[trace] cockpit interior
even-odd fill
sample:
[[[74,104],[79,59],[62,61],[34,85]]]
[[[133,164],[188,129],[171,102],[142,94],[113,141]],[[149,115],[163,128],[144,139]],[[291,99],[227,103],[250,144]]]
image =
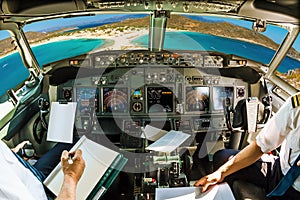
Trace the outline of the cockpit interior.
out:
[[[41,157],[57,143],[47,140],[47,134],[53,101],[61,104],[76,103],[76,113],[74,119],[74,129],[80,136],[84,136],[100,144],[123,154],[128,160],[115,181],[101,199],[155,199],[155,189],[159,187],[191,187],[193,182],[212,171],[213,156],[216,151],[226,148],[241,150],[252,141],[268,121],[278,110],[288,97],[300,90],[300,3],[296,0],[227,0],[190,0],[186,1],[172,0],[119,0],[115,1],[97,0],[0,0],[0,138],[11,147],[25,140],[30,140],[35,150],[36,158]],[[173,132],[182,132],[189,135],[174,151],[162,154],[148,149],[154,142],[147,133],[150,127],[158,131]],[[242,183],[234,194],[237,199],[260,199],[260,190],[254,185]],[[172,145],[171,140],[166,145]]]

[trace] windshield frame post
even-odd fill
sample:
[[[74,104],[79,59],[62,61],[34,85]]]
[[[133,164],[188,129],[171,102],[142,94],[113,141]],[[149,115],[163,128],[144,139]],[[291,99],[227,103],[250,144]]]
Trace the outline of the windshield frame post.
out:
[[[170,12],[165,10],[155,10],[154,12],[150,14],[150,20],[149,39],[149,50],[152,51],[162,51],[164,46],[165,32],[166,32],[167,20],[170,16]]]
[[[8,30],[11,34],[11,36],[16,43],[19,48],[18,49],[25,67],[29,70],[30,74],[32,75],[35,80],[37,80],[41,72],[40,67],[34,55],[27,39],[24,32],[23,31],[22,26],[15,24],[16,26],[13,28]]]

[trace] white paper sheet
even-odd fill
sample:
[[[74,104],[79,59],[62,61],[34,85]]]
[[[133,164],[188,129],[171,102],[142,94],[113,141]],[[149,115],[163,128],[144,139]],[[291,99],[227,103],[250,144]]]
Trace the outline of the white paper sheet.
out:
[[[166,134],[167,132],[167,131],[154,127],[150,125],[146,125],[145,129],[143,130],[144,132],[145,133],[141,135],[142,138],[146,138],[148,140],[152,141],[156,141]]]
[[[247,116],[248,132],[251,133],[256,132],[257,124],[258,106],[258,99],[255,97],[249,97],[247,101],[246,102],[247,112]]]
[[[172,130],[155,142],[146,148],[147,150],[151,150],[165,153],[174,151],[177,148],[190,137],[190,135],[182,132],[180,131],[176,131]]]
[[[47,141],[49,141],[71,143],[73,142],[73,130],[75,118],[75,114],[77,102],[69,102],[65,104],[63,103],[56,102],[52,102],[51,106],[49,122],[47,136]]]
[[[156,191],[156,195],[155,199],[158,200],[235,200],[235,199],[229,186],[227,183],[221,183],[223,184],[218,184],[213,187],[209,190],[204,193],[201,193],[199,187],[188,187],[168,188],[157,188]]]

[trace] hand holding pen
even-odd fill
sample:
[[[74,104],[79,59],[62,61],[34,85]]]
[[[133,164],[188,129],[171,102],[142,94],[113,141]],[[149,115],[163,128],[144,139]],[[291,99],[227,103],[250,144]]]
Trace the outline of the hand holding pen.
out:
[[[65,178],[71,178],[77,185],[77,183],[82,175],[85,167],[85,162],[82,157],[82,151],[79,149],[74,152],[63,151],[62,154],[61,158],[62,168]]]
[[[64,178],[62,186],[60,192],[57,197],[56,200],[76,200],[76,196],[77,192],[76,191],[77,185],[84,171],[85,167],[85,162],[82,157],[82,152],[80,149],[73,152],[69,152],[65,150],[62,153],[61,157],[61,161],[62,169],[64,174]]]

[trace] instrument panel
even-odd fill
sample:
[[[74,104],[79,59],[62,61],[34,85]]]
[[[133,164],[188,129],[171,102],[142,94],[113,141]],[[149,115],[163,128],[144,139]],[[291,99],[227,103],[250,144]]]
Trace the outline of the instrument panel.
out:
[[[231,106],[235,106],[240,99],[246,98],[247,93],[246,88],[247,84],[235,79],[212,76],[205,76],[201,77],[201,81],[189,79],[190,75],[186,76],[168,68],[162,68],[158,69],[152,68],[147,69],[139,69],[139,75],[130,73],[126,79],[119,77],[117,69],[112,72],[97,78],[107,80],[106,84],[94,84],[95,77],[76,80],[77,85],[72,89],[74,94],[72,100],[78,103],[79,112],[85,112],[89,107],[93,107],[97,115],[112,115],[110,114],[122,115],[122,113],[140,114],[155,113],[167,113],[172,115],[181,114],[197,114],[223,112],[226,99]],[[172,81],[166,81],[163,77],[172,70]],[[109,77],[111,77],[111,73],[119,80],[113,84]],[[191,74],[190,70],[184,70],[187,74]],[[216,85],[212,80],[218,80]],[[63,87],[61,90],[70,90]],[[141,79],[140,75],[144,75]],[[60,97],[65,99],[65,96]]]
[[[239,79],[224,77],[215,73],[211,74],[204,71],[201,69],[211,69],[216,72],[221,68],[227,67],[233,63],[237,64],[242,62],[233,62],[230,57],[222,54],[197,52],[182,52],[178,53],[170,52],[153,52],[145,51],[129,52],[109,51],[88,55],[81,63],[80,69],[84,69],[88,68],[100,72],[65,83],[58,86],[58,99],[78,102],[78,114],[86,117],[91,111],[95,111],[95,115],[101,122],[112,118],[115,122],[117,118],[121,121],[117,123],[121,130],[125,129],[126,120],[133,121],[143,126],[151,121],[153,123],[163,121],[163,125],[168,122],[173,125],[166,127],[176,128],[177,124],[185,124],[183,128],[197,131],[206,130],[212,125],[218,129],[225,129],[226,125],[224,121],[224,109],[228,106],[234,107],[238,101],[248,97],[247,83]],[[74,66],[74,62],[69,61],[70,66]]]
[[[101,68],[109,66],[124,67],[142,65],[146,66],[153,65],[162,65],[160,64],[176,67],[186,67],[190,66],[203,67],[212,67],[221,68],[227,65],[229,57],[222,55],[214,53],[200,52],[194,53],[196,52],[167,52],[169,51],[160,52],[138,51],[139,52],[133,51],[135,52],[127,52],[123,53],[118,52],[118,53],[113,52],[105,54],[97,54],[91,56],[91,60],[94,68]]]

